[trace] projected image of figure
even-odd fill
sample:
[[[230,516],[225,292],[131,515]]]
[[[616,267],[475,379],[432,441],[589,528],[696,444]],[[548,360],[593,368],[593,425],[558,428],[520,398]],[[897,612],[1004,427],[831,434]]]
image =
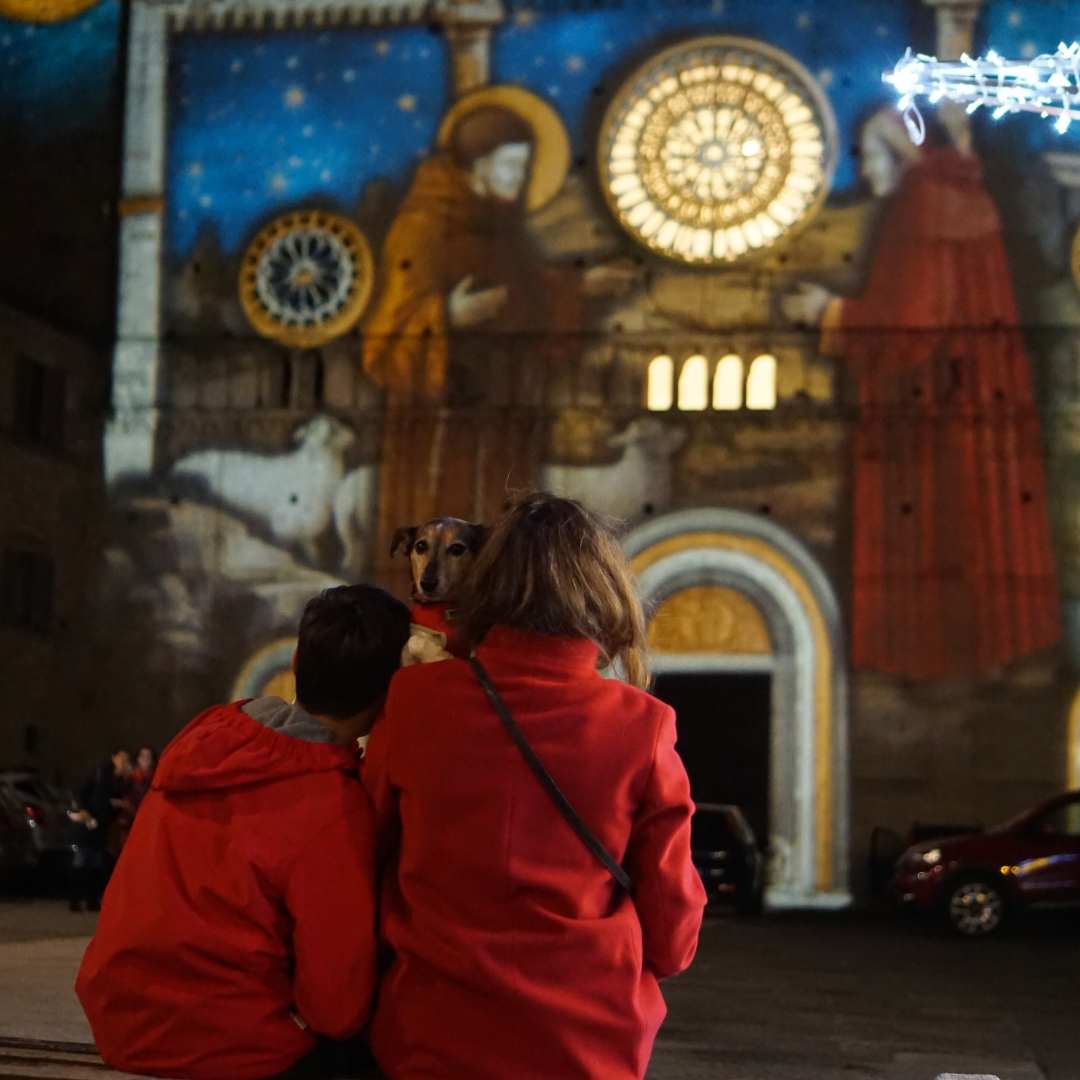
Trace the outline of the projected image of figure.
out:
[[[986,189],[964,122],[947,112],[922,149],[911,144],[896,111],[876,113],[861,135],[861,172],[875,197],[889,200],[874,247],[864,291],[852,298],[835,297],[819,285],[803,284],[781,304],[791,322],[821,323],[823,352],[841,359],[853,378],[859,409],[854,438],[852,656],[853,666],[921,680],[991,672],[1056,642],[1060,635],[1059,604],[1051,544],[1039,420],[1004,247],[999,213]]]

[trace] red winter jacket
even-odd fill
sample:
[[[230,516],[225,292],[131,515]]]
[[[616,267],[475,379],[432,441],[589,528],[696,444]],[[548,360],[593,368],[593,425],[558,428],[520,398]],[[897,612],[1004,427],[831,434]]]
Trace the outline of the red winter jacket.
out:
[[[297,709],[307,728],[299,738],[264,725],[242,710],[243,702],[204,711],[168,746],[107,890],[96,934],[84,957],[75,986],[104,1061],[121,1070],[158,1076],[240,1080],[273,1076],[313,1049],[315,1038],[294,1019],[294,1012],[314,1031],[336,1038],[354,1034],[366,1020],[374,984],[374,839],[371,806],[356,776],[357,760],[354,749],[303,739],[319,737],[314,721]],[[270,698],[252,704],[279,708],[292,708]]]
[[[690,858],[691,799],[685,769],[676,753],[673,711],[649,695],[596,673],[598,649],[586,640],[541,636],[496,626],[476,651],[527,737],[574,807],[634,880],[633,898],[625,895],[561,816],[503,728],[466,661],[454,660],[404,669],[393,679],[386,710],[369,742],[362,773],[376,809],[380,839],[397,849],[384,871],[380,930],[394,956],[380,988],[370,1039],[382,1067],[395,1080],[641,1080],[666,1008],[656,981],[687,968],[694,954],[706,896]]]

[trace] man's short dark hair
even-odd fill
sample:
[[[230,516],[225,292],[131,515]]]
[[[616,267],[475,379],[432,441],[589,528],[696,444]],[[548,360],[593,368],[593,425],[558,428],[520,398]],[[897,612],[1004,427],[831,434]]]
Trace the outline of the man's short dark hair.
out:
[[[410,633],[410,614],[405,605],[380,588],[366,585],[352,585],[327,589],[307,602],[301,617],[295,667],[297,700],[308,712],[338,718],[351,717],[372,705],[385,693],[391,678],[400,665],[401,655]]]

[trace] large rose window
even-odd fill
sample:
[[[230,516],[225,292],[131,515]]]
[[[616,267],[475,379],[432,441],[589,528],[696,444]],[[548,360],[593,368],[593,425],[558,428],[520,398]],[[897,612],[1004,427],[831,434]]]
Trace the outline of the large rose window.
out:
[[[640,242],[657,253],[689,264],[724,264],[752,256],[808,221],[827,194],[836,155],[835,121],[830,106],[812,77],[792,57],[759,42],[734,37],[709,37],[686,42],[659,54],[634,73],[615,97],[604,120],[600,140],[601,185],[619,223]]]

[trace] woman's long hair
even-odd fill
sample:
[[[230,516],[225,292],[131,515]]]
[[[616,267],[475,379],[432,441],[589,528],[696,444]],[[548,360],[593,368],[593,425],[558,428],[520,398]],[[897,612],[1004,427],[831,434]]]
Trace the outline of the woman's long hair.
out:
[[[607,663],[618,662],[628,683],[645,689],[649,681],[644,613],[625,554],[610,526],[578,502],[541,492],[517,496],[499,521],[494,525],[463,585],[458,614],[467,642],[475,646],[495,624],[546,634],[587,638],[596,643]]]

